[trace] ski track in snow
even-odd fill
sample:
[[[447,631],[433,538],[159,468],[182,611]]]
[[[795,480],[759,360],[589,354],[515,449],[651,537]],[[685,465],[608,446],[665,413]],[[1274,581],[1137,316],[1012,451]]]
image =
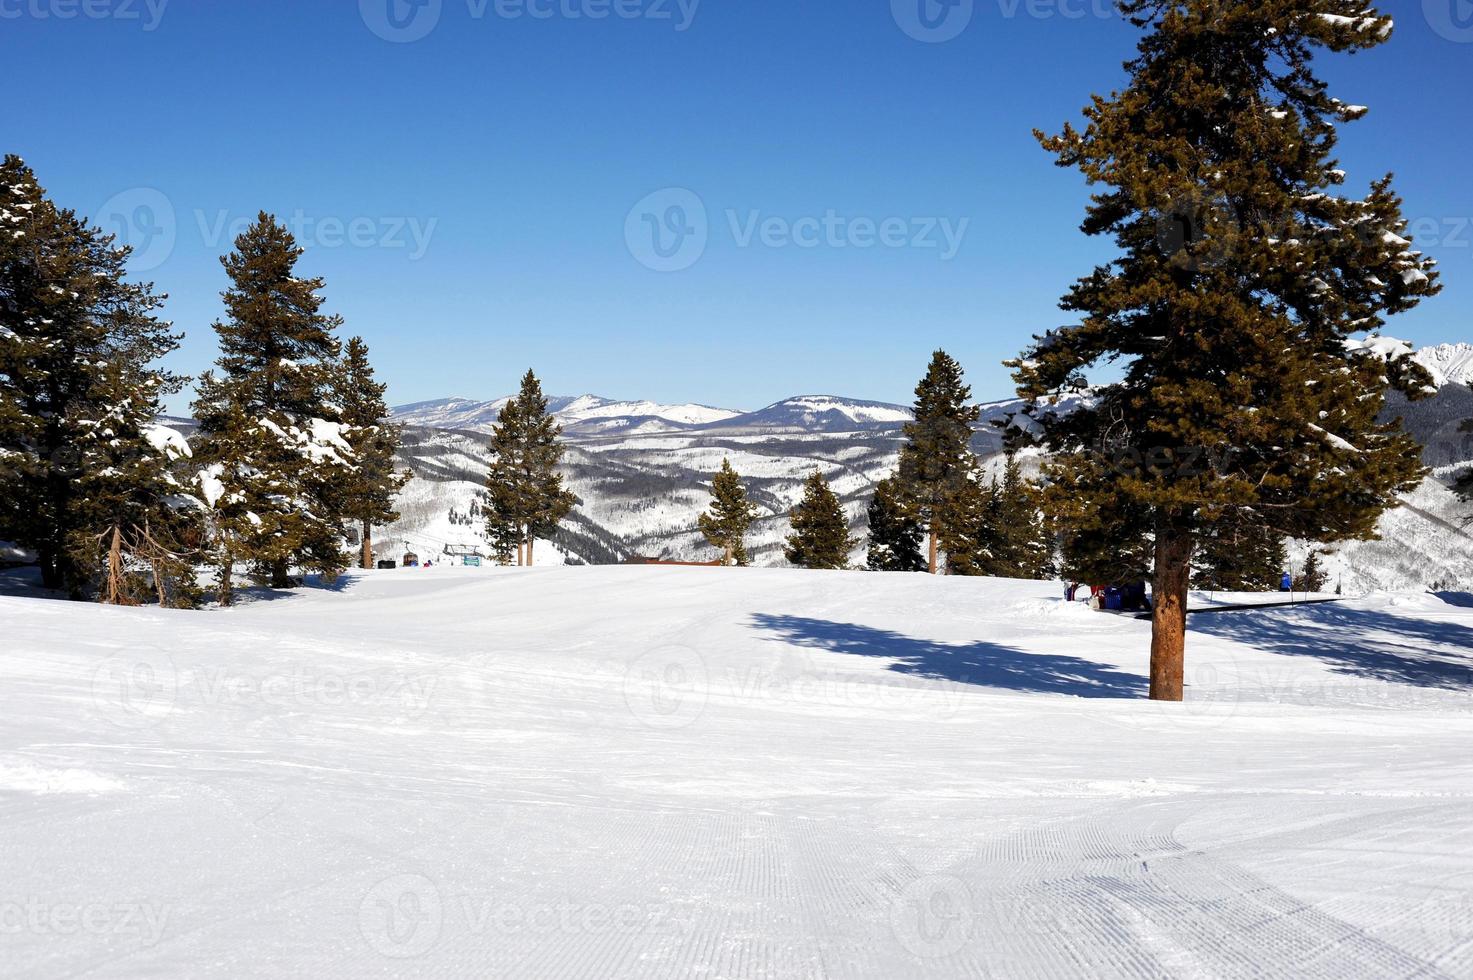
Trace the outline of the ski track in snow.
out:
[[[1197,977],[1342,978],[1473,977],[1473,683],[1473,612],[1424,596],[1378,596],[1339,606],[1209,616],[1190,633],[1187,705],[1143,702],[1149,624],[1062,605],[1052,584],[786,570],[614,568],[400,570],[350,576],[337,588],[260,595],[237,610],[182,614],[0,597],[0,629],[12,651],[0,668],[0,972],[18,976],[271,974],[611,978]]]

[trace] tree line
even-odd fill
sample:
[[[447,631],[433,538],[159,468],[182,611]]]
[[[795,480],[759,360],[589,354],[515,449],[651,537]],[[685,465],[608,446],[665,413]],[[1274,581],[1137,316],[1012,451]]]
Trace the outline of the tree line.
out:
[[[1036,481],[1025,478],[1018,450],[1012,446],[1005,454],[1001,473],[989,476],[971,446],[979,409],[969,404],[971,389],[963,381],[961,366],[944,351],[937,351],[917,388],[912,422],[906,423],[896,471],[876,484],[868,505],[867,569],[878,571],[901,571],[1040,579],[1053,575],[1054,548]],[[792,565],[815,569],[847,569],[859,540],[850,536],[850,522],[824,473],[815,469],[804,482],[801,498],[788,514],[792,530],[784,541],[784,556]],[[747,565],[746,534],[757,513],[728,458],[711,483],[712,503],[698,523],[707,541],[721,551],[723,565]]]
[[[117,604],[196,605],[205,592],[194,576],[200,564],[217,568],[214,595],[223,605],[232,602],[238,567],[265,584],[287,585],[293,568],[335,576],[351,562],[343,546],[349,524],[361,528],[360,564],[371,560],[371,528],[394,520],[393,498],[407,476],[393,470],[398,441],[361,337],[339,342],[340,318],[323,313],[323,280],[295,275],[303,251],[280,223],[263,211],[221,260],[229,279],[222,317],[213,324],[221,352],[213,368],[199,378],[193,408],[199,432],[189,441],[158,422],[164,397],[180,392],[189,380],[158,365],[182,340],[158,314],[168,296],[126,277],[127,246],[49,198],[24,160],[10,154],[0,165],[0,536],[36,552],[44,587]]]

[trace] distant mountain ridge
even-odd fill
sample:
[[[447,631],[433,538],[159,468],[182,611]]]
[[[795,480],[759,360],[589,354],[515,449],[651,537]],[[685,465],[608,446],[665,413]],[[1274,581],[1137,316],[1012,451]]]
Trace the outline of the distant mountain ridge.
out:
[[[589,394],[577,396],[549,396],[549,409],[568,430],[624,430],[663,423],[675,428],[716,422],[741,414],[737,411],[696,404],[663,404],[650,401],[620,401]],[[464,398],[447,398],[396,406],[391,409],[392,420],[404,424],[465,431],[490,432],[509,397],[483,401]]]
[[[692,403],[666,404],[648,400],[617,400],[591,394],[549,397],[549,407],[570,435],[631,432],[684,431],[703,428],[799,429],[811,432],[897,429],[912,418],[909,406],[835,395],[797,395],[751,412]],[[485,400],[453,397],[394,406],[391,410],[392,419],[402,424],[462,431],[490,432],[508,397]],[[1473,385],[1473,343],[1449,343],[1421,348],[1412,356],[1432,374],[1438,388],[1451,384]],[[1023,403],[1014,397],[980,403],[984,420],[1019,410]]]
[[[804,479],[816,469],[828,476],[857,537],[864,537],[867,505],[876,482],[893,472],[910,408],[889,403],[829,395],[798,395],[747,413],[704,406],[616,400],[586,395],[549,399],[565,430],[568,451],[561,470],[580,502],[549,549],[538,552],[539,561],[616,562],[637,554],[707,561],[713,554],[697,528],[697,515],[709,504],[709,478],[727,458],[741,474],[759,511],[748,545],[755,564],[781,564],[789,510],[802,494]],[[1445,486],[1454,467],[1473,458],[1473,434],[1461,432],[1461,423],[1473,413],[1473,344],[1444,344],[1415,353],[1440,388],[1434,397],[1413,403],[1394,393],[1388,399],[1386,418],[1396,418],[1424,444],[1424,459],[1435,473],[1381,521],[1382,540],[1340,544],[1323,562],[1335,581],[1349,591],[1455,585],[1473,589],[1473,540],[1459,526],[1464,510]],[[407,425],[401,462],[416,473],[396,504],[404,516],[380,535],[386,555],[400,549],[435,555],[448,546],[486,547],[478,512],[488,455],[485,437],[506,399],[486,401],[454,398],[397,406],[393,418]],[[1025,405],[1017,397],[980,403],[981,418],[972,445],[996,473],[1003,441],[991,421],[1015,416]],[[1066,412],[1090,396],[1084,392],[1062,400],[1057,409]],[[1296,544],[1292,560],[1302,563],[1304,548]],[[863,562],[862,545],[851,558]]]
[[[618,401],[591,395],[549,397],[549,407],[569,436],[705,430],[750,429],[765,431],[785,430],[815,432],[897,429],[912,417],[909,408],[888,403],[826,395],[803,395],[785,399],[749,413],[697,404],[664,404],[651,401]],[[395,406],[390,410],[393,420],[402,424],[462,431],[490,432],[508,398],[485,401],[451,398]]]

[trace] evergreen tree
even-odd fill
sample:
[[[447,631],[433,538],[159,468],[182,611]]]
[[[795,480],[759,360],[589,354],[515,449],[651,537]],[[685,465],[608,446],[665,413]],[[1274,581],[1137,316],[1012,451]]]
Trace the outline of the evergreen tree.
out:
[[[730,465],[729,459],[724,459],[721,470],[713,477],[711,490],[712,500],[709,510],[699,516],[699,527],[709,543],[723,552],[723,565],[747,566],[748,557],[745,547],[745,537],[757,511],[749,502],[740,477]]]
[[[1016,451],[1010,450],[1006,453],[1002,480],[993,490],[995,516],[993,522],[996,541],[997,562],[991,574],[1003,577],[1041,580],[1051,578],[1054,573],[1054,543],[1043,510],[1043,497],[1039,488],[1025,478]]]
[[[360,566],[366,569],[373,568],[372,527],[391,523],[400,517],[393,507],[394,497],[410,478],[410,471],[399,473],[394,470],[394,461],[400,440],[400,427],[388,424],[388,409],[384,399],[386,385],[375,381],[373,369],[368,359],[368,347],[361,337],[353,337],[347,342],[337,373],[337,402],[342,411],[343,422],[350,427],[346,439],[359,465],[348,481],[342,513],[360,526]]]
[[[859,540],[849,536],[849,524],[839,500],[820,471],[816,470],[805,481],[803,498],[789,513],[793,531],[787,538],[784,553],[787,560],[797,566],[812,569],[843,569],[848,567],[850,552]]]
[[[108,568],[113,583],[120,577],[123,539],[147,524],[158,527],[175,522],[180,489],[168,473],[170,458],[154,423],[162,396],[179,390],[183,380],[152,365],[177,347],[178,337],[154,314],[166,297],[154,294],[152,285],[126,282],[127,249],[68,210],[55,207],[20,157],[6,156],[0,166],[0,535],[37,552],[44,585],[80,598]],[[103,598],[123,602],[123,594],[114,587]]]
[[[508,563],[515,552],[517,565],[532,565],[534,539],[550,537],[578,500],[564,488],[556,468],[565,450],[560,442],[561,428],[548,410],[548,402],[535,375],[530,369],[524,376],[519,394],[507,402],[500,414],[491,439],[492,462],[487,477],[486,531],[495,553],[503,563]]]
[[[287,587],[292,564],[331,577],[343,569],[344,506],[357,466],[339,408],[330,401],[339,346],[334,334],[342,318],[323,314],[322,279],[298,279],[294,269],[303,252],[289,232],[265,212],[236,239],[234,251],[221,259],[232,283],[222,294],[227,316],[213,324],[222,350],[216,368],[201,379],[194,408],[202,436],[199,455],[204,471],[216,562],[219,568],[218,597],[222,605],[232,602],[232,573],[235,562],[249,562],[258,576],[276,587]]]
[[[980,576],[996,574],[1000,559],[1000,537],[998,523],[1000,512],[998,487],[995,481],[988,484],[982,482],[980,472],[973,471],[963,478],[945,495],[935,513],[938,545],[945,555],[945,570],[948,575]]]
[[[1311,549],[1307,557],[1301,574],[1294,582],[1293,586],[1295,590],[1310,593],[1318,593],[1323,591],[1327,580],[1327,575],[1321,567],[1318,550]]]
[[[1201,529],[1194,563],[1193,584],[1196,588],[1225,591],[1277,591],[1287,561],[1284,540],[1261,522],[1225,525]]]
[[[1121,8],[1145,33],[1126,88],[1085,108],[1088,128],[1040,138],[1061,166],[1077,168],[1100,189],[1091,200],[1083,231],[1112,235],[1122,255],[1078,281],[1061,305],[1082,319],[1039,338],[1013,366],[1020,394],[1036,404],[1084,384],[1084,371],[1103,361],[1120,364],[1121,380],[1095,388],[1089,405],[1045,420],[1045,442],[1059,454],[1049,476],[1060,494],[1088,514],[1086,535],[1132,543],[1150,536],[1154,586],[1151,697],[1178,701],[1182,698],[1186,595],[1193,550],[1204,528],[1261,513],[1276,533],[1316,541],[1370,537],[1379,515],[1418,482],[1423,471],[1415,443],[1378,417],[1390,385],[1418,398],[1431,379],[1408,358],[1384,355],[1388,345],[1350,339],[1438,291],[1431,261],[1412,251],[1389,177],[1375,182],[1364,198],[1337,194],[1346,177],[1333,160],[1337,122],[1353,121],[1367,111],[1332,99],[1310,64],[1317,49],[1351,53],[1386,41],[1393,24],[1357,0],[1123,0]]]
[[[905,442],[900,455],[896,481],[906,505],[926,529],[928,541],[928,571],[938,572],[938,543],[941,536],[956,533],[944,527],[948,498],[954,494],[972,495],[973,491],[968,484],[975,463],[969,446],[980,409],[967,405],[971,388],[963,383],[961,366],[942,350],[934,352],[926,374],[917,386],[913,420],[904,427]],[[966,506],[950,508],[952,513],[966,513]]]
[[[877,571],[921,572],[926,570],[926,560],[921,552],[922,526],[905,505],[893,476],[878,482],[868,509],[868,537],[867,568]]]

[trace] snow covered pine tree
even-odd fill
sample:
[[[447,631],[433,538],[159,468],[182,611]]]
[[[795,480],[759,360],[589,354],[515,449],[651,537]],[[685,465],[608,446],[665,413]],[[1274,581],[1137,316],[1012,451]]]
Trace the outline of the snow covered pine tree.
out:
[[[152,285],[125,282],[128,248],[115,247],[115,239],[50,201],[25,163],[13,154],[0,163],[0,535],[37,552],[44,584],[79,598],[99,581],[105,563],[111,563],[111,582],[119,582],[121,546],[150,524],[159,531],[175,521],[180,489],[167,472],[172,453],[184,451],[182,442],[155,424],[162,396],[179,390],[183,380],[151,365],[177,347],[178,339],[155,314],[165,298],[154,294]],[[128,601],[124,590],[114,587],[104,597],[112,601]]]
[[[227,317],[213,325],[222,347],[217,369],[202,376],[194,409],[203,437],[198,451],[218,573],[219,602],[231,603],[233,564],[248,561],[259,577],[276,587],[290,585],[290,566],[334,576],[347,565],[343,548],[346,490],[356,477],[357,463],[339,407],[330,400],[339,345],[334,335],[342,318],[321,313],[323,280],[296,278],[295,267],[303,252],[287,229],[265,212],[235,240],[235,251],[221,259],[232,284],[223,294]]]
[[[1201,530],[1229,520],[1264,524],[1281,534],[1320,542],[1373,536],[1378,516],[1418,482],[1423,472],[1415,442],[1378,418],[1389,385],[1417,398],[1431,379],[1396,344],[1351,339],[1438,291],[1430,260],[1413,251],[1389,176],[1374,183],[1364,198],[1335,193],[1347,178],[1332,159],[1338,123],[1360,119],[1368,110],[1331,97],[1311,66],[1315,51],[1356,52],[1387,41],[1393,23],[1358,0],[1125,0],[1120,7],[1144,34],[1127,88],[1084,109],[1088,129],[1038,137],[1061,166],[1077,168],[1102,190],[1093,198],[1082,230],[1112,236],[1123,255],[1078,281],[1060,305],[1083,319],[1040,337],[1012,366],[1021,396],[1038,403],[1084,383],[1083,371],[1103,359],[1123,364],[1122,380],[1096,388],[1090,404],[1072,413],[1040,413],[1046,445],[1060,453],[1050,475],[1063,493],[1104,516],[1139,523],[1154,538],[1154,608],[1150,697],[1177,701],[1183,697],[1186,593],[1194,544]]]

